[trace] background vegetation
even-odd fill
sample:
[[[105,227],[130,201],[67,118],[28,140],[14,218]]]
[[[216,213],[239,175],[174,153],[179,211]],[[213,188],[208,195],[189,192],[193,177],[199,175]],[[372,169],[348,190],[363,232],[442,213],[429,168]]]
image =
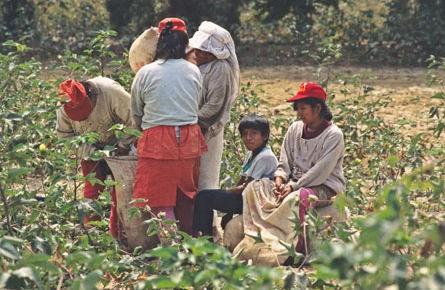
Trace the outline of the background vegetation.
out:
[[[442,35],[444,4],[440,1],[209,1],[204,4],[197,1],[125,1],[78,1],[0,0],[0,88],[2,92],[0,96],[0,288],[25,289],[167,288],[204,289],[313,289],[440,289],[445,284],[445,198],[445,150],[443,142],[445,119],[445,69]],[[308,221],[315,250],[309,258],[310,264],[268,269],[248,265],[231,258],[225,249],[202,239],[193,239],[179,232],[172,232],[163,246],[148,252],[126,252],[107,234],[110,197],[104,193],[93,207],[78,197],[83,178],[77,171],[75,148],[83,143],[94,142],[94,133],[69,140],[59,140],[55,134],[55,110],[60,106],[56,88],[62,77],[68,76],[80,79],[98,75],[110,76],[129,89],[133,76],[128,66],[126,52],[131,40],[147,26],[156,24],[161,17],[174,14],[185,17],[194,30],[202,19],[211,19],[229,28],[237,36],[240,52],[252,54],[264,49],[265,61],[276,63],[303,58],[318,66],[318,81],[328,88],[335,120],[345,134],[346,153],[344,167],[347,180],[346,193],[335,202],[350,215],[350,220],[339,225],[310,215]],[[428,113],[433,123],[431,134],[419,133],[408,136],[400,133],[401,122],[390,126],[376,112],[391,103],[390,96],[377,99],[369,97],[373,89],[366,76],[360,74],[336,76],[330,72],[334,65],[351,60],[358,62],[372,62],[428,65],[428,81],[439,90],[432,96],[436,101]],[[227,125],[221,184],[228,187],[236,181],[243,150],[236,128],[239,118],[250,112],[259,112],[267,115],[273,127],[272,147],[277,155],[285,131],[294,118],[290,108],[272,112],[262,110],[261,89],[245,81],[233,110],[231,123]],[[80,222],[84,215],[93,211],[103,217],[88,230]],[[163,221],[153,220],[155,229],[162,230]],[[350,97],[337,101],[335,97],[340,93]],[[334,89],[332,82],[345,84]]]
[[[283,0],[238,0],[234,1],[220,0],[199,1],[195,0],[131,0],[127,1],[107,0],[64,0],[52,1],[30,0],[0,0],[0,42],[11,39],[34,48],[33,53],[48,57],[68,49],[78,52],[85,48],[95,31],[112,29],[118,32],[119,39],[114,48],[121,51],[129,47],[131,41],[147,27],[156,25],[165,16],[179,16],[187,20],[190,32],[194,32],[202,20],[211,20],[229,29],[237,40],[241,55],[261,54],[265,60],[269,58],[276,63],[290,57],[301,62],[307,51],[319,47],[327,38],[343,47],[345,60],[362,63],[367,62],[412,65],[425,65],[425,61],[430,55],[445,56],[444,32],[442,28],[445,24],[445,2],[438,0],[431,1],[411,0],[389,0],[385,1],[369,0],[311,0],[307,1]],[[274,49],[268,50],[271,45]]]

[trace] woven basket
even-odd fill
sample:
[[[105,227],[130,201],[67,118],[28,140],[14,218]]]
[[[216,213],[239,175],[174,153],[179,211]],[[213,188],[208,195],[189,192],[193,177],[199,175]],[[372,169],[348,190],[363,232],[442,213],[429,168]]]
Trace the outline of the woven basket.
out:
[[[117,157],[107,157],[105,159],[113,174],[114,178],[117,183],[115,187],[117,202],[117,208],[119,227],[118,241],[125,247],[132,251],[136,247],[140,246],[146,249],[153,248],[157,243],[157,237],[148,237],[146,234],[147,226],[142,223],[148,218],[146,215],[138,216],[131,218],[129,213],[132,206],[130,203],[132,200],[132,194],[134,178],[136,170],[137,160],[136,156],[119,156]]]

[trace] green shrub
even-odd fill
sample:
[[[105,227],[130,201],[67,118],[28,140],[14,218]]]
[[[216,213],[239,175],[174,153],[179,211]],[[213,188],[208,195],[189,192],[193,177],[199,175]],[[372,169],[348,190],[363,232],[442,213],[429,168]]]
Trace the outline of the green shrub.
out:
[[[54,130],[59,99],[57,92],[58,80],[44,80],[40,75],[43,65],[36,60],[23,57],[28,47],[12,42],[6,42],[3,49],[9,52],[0,55],[0,86],[3,91],[0,104],[0,193],[2,218],[0,222],[0,288],[24,289],[37,288],[43,289],[62,288],[80,289],[115,288],[153,289],[157,288],[267,289],[330,288],[363,289],[393,287],[412,289],[440,287],[443,283],[445,267],[444,242],[444,210],[445,172],[444,147],[436,140],[430,140],[420,135],[409,137],[400,134],[397,125],[388,125],[375,113],[390,100],[372,100],[368,94],[372,89],[361,75],[343,79],[356,86],[345,101],[332,103],[336,124],[342,128],[345,136],[346,151],[344,169],[348,180],[346,193],[335,201],[341,209],[345,206],[352,215],[348,222],[336,224],[309,216],[308,223],[315,250],[311,258],[309,271],[288,268],[268,269],[248,265],[233,259],[226,250],[203,239],[195,239],[175,231],[165,245],[148,252],[137,249],[132,253],[125,252],[107,233],[109,196],[103,194],[94,208],[77,197],[83,179],[77,172],[77,164],[73,148],[93,138],[93,134],[65,141],[57,139]],[[132,75],[122,58],[108,52],[107,39],[114,33],[102,32],[93,40],[92,49],[79,54],[69,53],[59,58],[65,73],[78,77],[90,77],[100,73],[119,79],[128,89]],[[231,122],[227,125],[225,133],[226,141],[222,169],[222,186],[232,185],[238,174],[242,147],[236,128],[241,117],[246,114],[260,111],[259,88],[245,83],[235,104]],[[286,112],[268,116],[272,129],[271,147],[277,153],[287,128],[294,117]],[[95,209],[104,218],[87,229],[80,224],[83,214]]]

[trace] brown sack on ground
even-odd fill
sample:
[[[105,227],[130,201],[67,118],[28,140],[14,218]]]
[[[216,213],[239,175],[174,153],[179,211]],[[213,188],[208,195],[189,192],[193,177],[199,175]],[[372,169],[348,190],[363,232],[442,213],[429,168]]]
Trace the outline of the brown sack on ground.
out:
[[[131,69],[135,74],[142,67],[147,64],[151,63],[155,59],[156,48],[159,36],[158,28],[152,27],[143,32],[140,36],[138,36],[131,46],[129,52],[129,61]]]
[[[243,223],[243,219],[242,215],[238,215],[231,219],[227,224],[224,230],[223,241],[223,245],[227,248],[228,248],[230,252],[234,252],[233,251],[235,248],[241,241],[244,237]]]

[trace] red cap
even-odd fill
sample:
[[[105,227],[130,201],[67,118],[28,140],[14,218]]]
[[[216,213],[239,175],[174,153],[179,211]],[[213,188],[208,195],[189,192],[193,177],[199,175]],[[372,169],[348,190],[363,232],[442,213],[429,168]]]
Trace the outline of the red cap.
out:
[[[327,97],[327,95],[325,91],[322,86],[316,83],[310,82],[306,82],[301,84],[299,90],[296,94],[296,95],[286,101],[289,102],[294,102],[303,99],[312,97],[313,98],[319,99],[323,101],[326,101]]]
[[[73,80],[66,80],[60,84],[59,89],[59,94],[63,95],[69,99],[69,101],[63,105],[64,110],[67,115],[71,119],[75,121],[82,121],[88,118],[93,109],[92,103],[86,92],[84,86],[80,83]]]
[[[160,22],[158,26],[159,33],[161,33],[165,28],[168,23],[171,23],[172,27],[171,30],[174,31],[182,31],[187,33],[186,25],[184,21],[182,19],[178,18],[166,18],[161,21]]]

